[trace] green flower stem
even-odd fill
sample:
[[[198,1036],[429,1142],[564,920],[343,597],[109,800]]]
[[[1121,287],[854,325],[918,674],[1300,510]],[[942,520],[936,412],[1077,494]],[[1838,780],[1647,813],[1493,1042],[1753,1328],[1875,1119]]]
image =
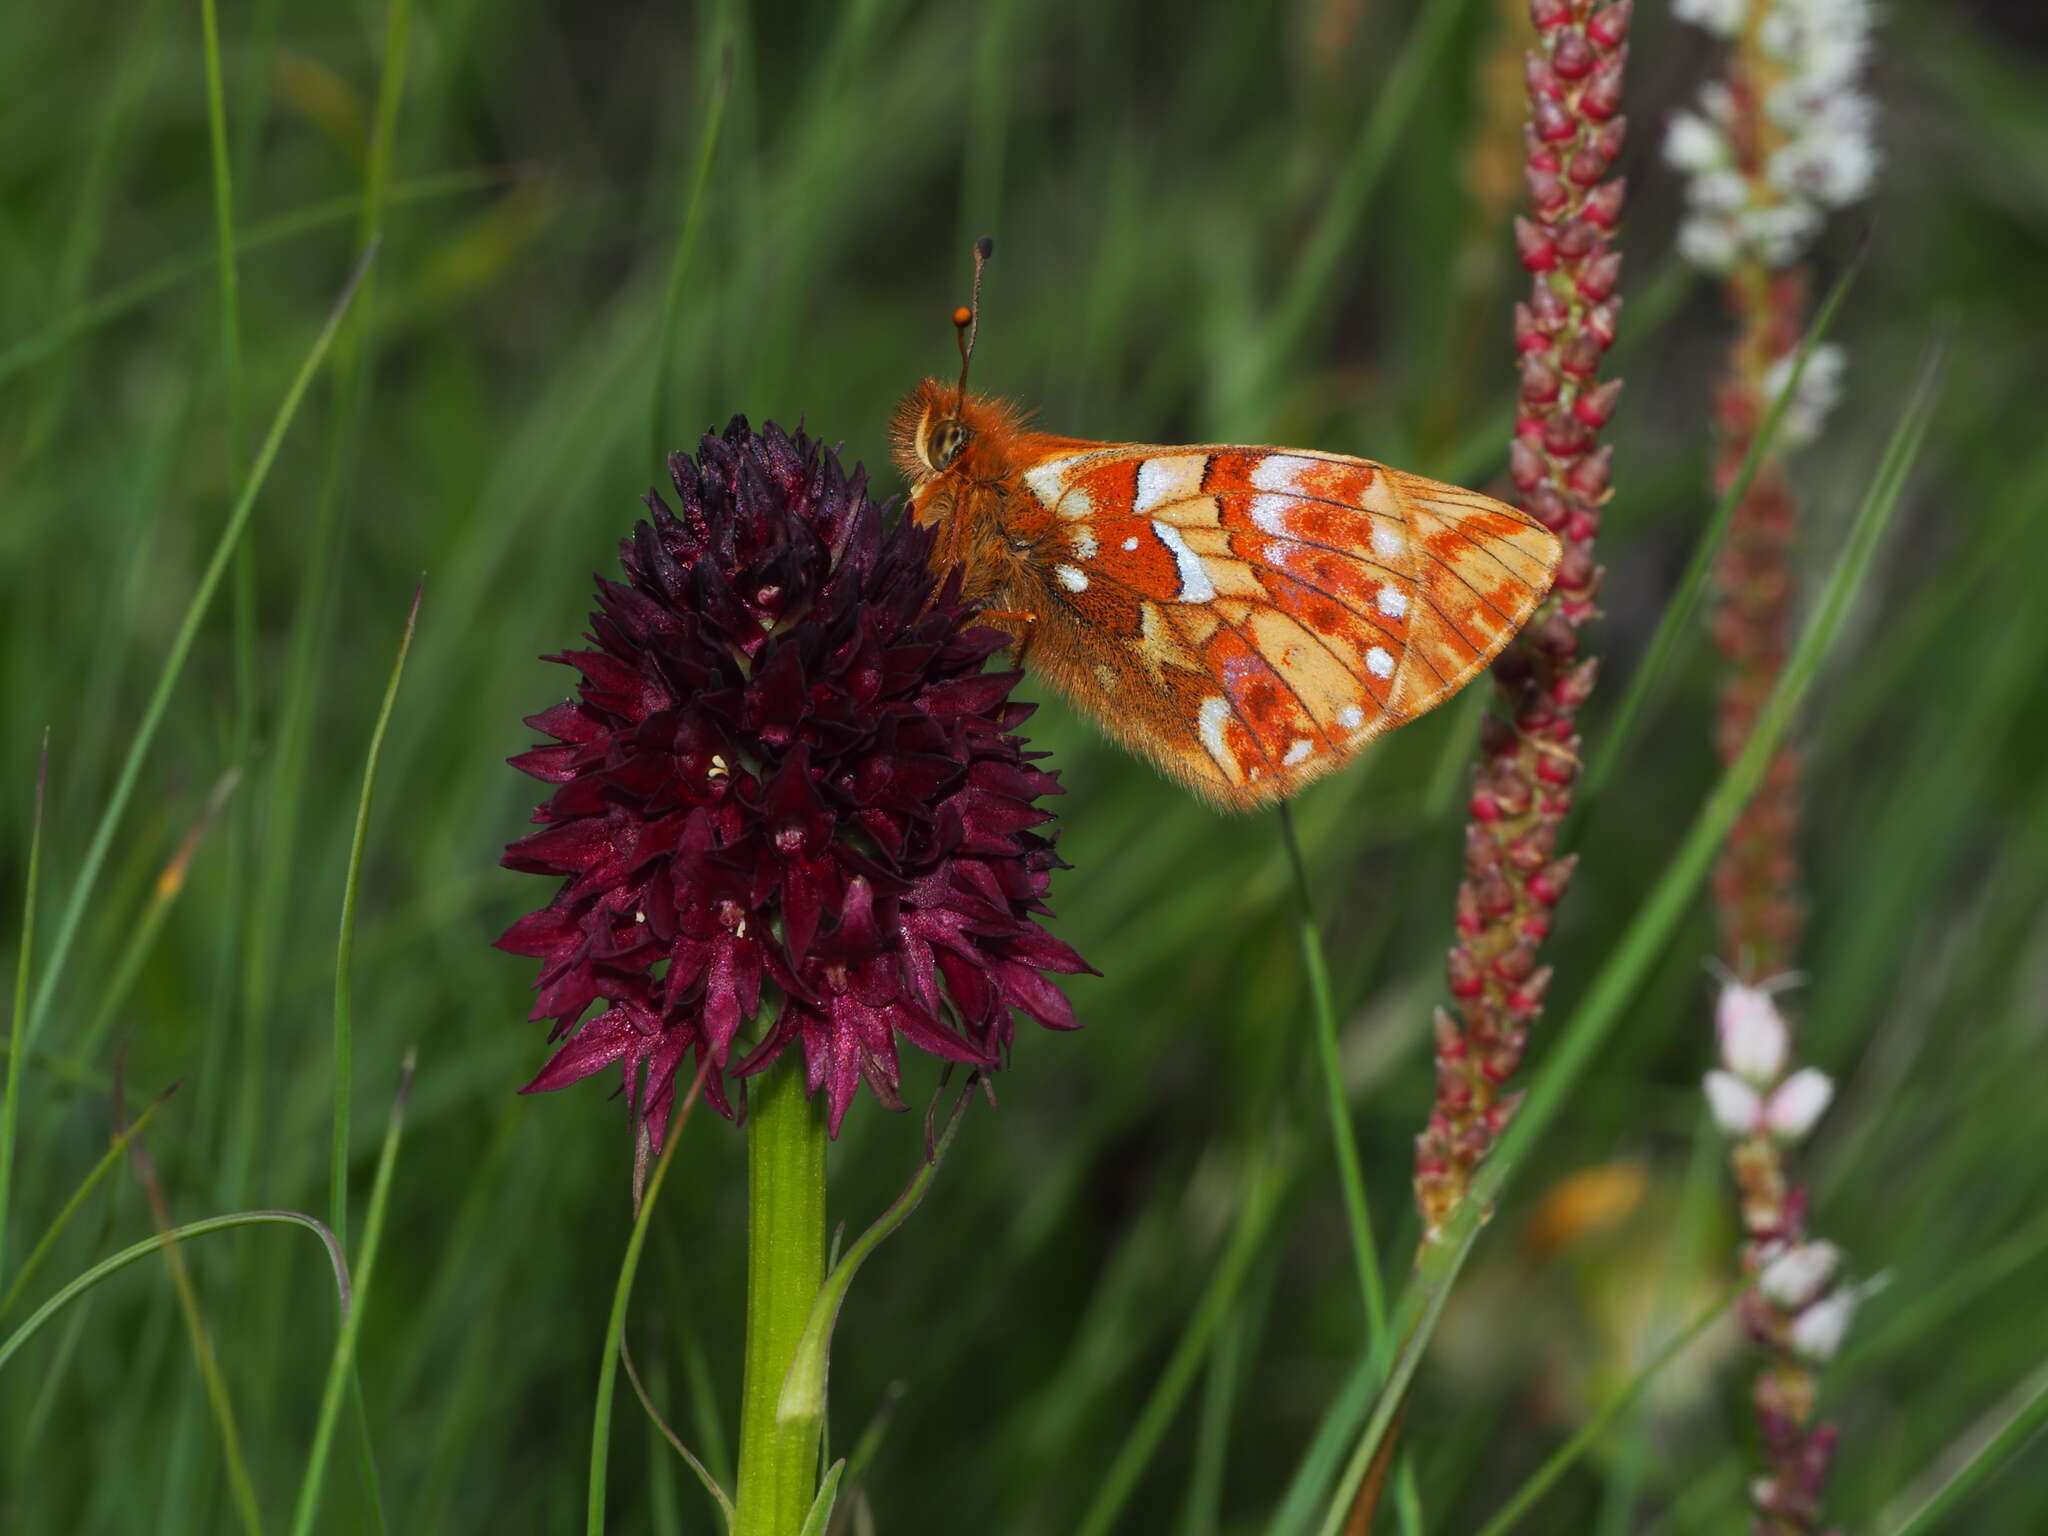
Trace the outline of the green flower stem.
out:
[[[820,1109],[806,1096],[800,1063],[792,1062],[773,1069],[750,1083],[748,1121],[748,1297],[735,1536],[798,1536],[817,1488],[820,1419],[802,1420],[778,1426],[776,1405],[826,1269],[825,1180],[826,1130]]]

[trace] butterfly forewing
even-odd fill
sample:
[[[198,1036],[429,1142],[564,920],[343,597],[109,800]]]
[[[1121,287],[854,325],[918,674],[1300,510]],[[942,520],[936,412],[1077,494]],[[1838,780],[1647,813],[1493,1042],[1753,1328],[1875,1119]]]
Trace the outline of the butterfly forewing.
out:
[[[1121,738],[1220,803],[1245,806],[1283,797],[1350,757],[1369,739],[1446,699],[1502,647],[1546,593],[1560,548],[1554,536],[1513,507],[1350,456],[1248,447],[1092,445],[1047,438],[1045,451],[1025,457],[1021,482],[1049,516],[1035,551],[1043,579],[1039,664]]]

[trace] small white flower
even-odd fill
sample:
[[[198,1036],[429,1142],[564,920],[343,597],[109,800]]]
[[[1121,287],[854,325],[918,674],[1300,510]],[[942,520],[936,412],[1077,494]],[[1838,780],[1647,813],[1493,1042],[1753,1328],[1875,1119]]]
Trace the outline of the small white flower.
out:
[[[1725,37],[1733,37],[1740,29],[1746,13],[1746,0],[1673,0],[1672,12],[1679,19]]]
[[[1737,104],[1733,91],[1724,81],[1714,80],[1706,83],[1700,88],[1699,101],[1709,118],[1715,123],[1725,126],[1733,121],[1737,112]]]
[[[1740,216],[1740,223],[1745,240],[1765,264],[1774,267],[1786,266],[1796,259],[1819,230],[1822,218],[1816,209],[1806,203],[1787,203],[1775,206],[1749,209]]]
[[[1790,1047],[1789,1030],[1770,995],[1761,989],[1733,982],[1723,987],[1717,1004],[1716,1029],[1724,1068],[1759,1088],[1774,1083],[1784,1070]]]
[[[1724,1070],[1713,1070],[1704,1075],[1703,1086],[1712,1114],[1724,1133],[1738,1137],[1752,1135],[1763,1125],[1764,1104],[1756,1089],[1735,1075]]]
[[[1786,1248],[1765,1263],[1759,1273],[1758,1289],[1771,1302],[1788,1309],[1802,1307],[1818,1296],[1833,1278],[1841,1257],[1840,1250],[1830,1242],[1818,1240]]]
[[[1860,1296],[1855,1290],[1843,1289],[1827,1295],[1806,1308],[1795,1317],[1789,1328],[1789,1341],[1796,1351],[1810,1360],[1822,1362],[1832,1359],[1837,1352],[1851,1322]]]
[[[1763,1120],[1772,1133],[1783,1139],[1797,1141],[1808,1135],[1828,1107],[1833,1095],[1833,1084],[1826,1074],[1809,1066],[1793,1073],[1772,1092],[1763,1110]]]
[[[1698,113],[1682,110],[1673,115],[1667,128],[1664,145],[1664,158],[1675,168],[1690,172],[1700,172],[1724,167],[1731,162],[1731,150],[1725,136],[1709,121]]]
[[[1734,213],[1742,209],[1752,198],[1749,183],[1741,173],[1731,168],[1705,171],[1693,175],[1687,183],[1686,192],[1687,200],[1693,208],[1709,212]]]
[[[1706,272],[1722,272],[1733,266],[1741,251],[1740,233],[1732,221],[1722,217],[1696,215],[1685,219],[1679,230],[1677,247],[1683,259]]]
[[[1827,136],[1815,134],[1790,142],[1772,155],[1766,174],[1773,185],[1790,194],[1805,197],[1830,206],[1846,206],[1867,194],[1875,180],[1877,155],[1867,139],[1854,136]]]
[[[1780,424],[1779,445],[1789,451],[1816,439],[1839,398],[1846,365],[1846,351],[1838,344],[1824,343],[1813,348]],[[1775,401],[1788,385],[1797,352],[1787,354],[1770,367],[1763,381],[1763,392],[1768,400]]]

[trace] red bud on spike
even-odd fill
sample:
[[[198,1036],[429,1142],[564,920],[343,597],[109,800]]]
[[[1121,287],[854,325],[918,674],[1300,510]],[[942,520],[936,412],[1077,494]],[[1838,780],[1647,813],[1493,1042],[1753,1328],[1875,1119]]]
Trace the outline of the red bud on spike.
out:
[[[1506,1000],[1510,1014],[1520,1020],[1528,1020],[1540,1013],[1545,995],[1553,974],[1553,968],[1547,966],[1538,970],[1519,986],[1511,990]]]
[[[1578,106],[1583,116],[1597,123],[1604,123],[1614,117],[1620,108],[1622,72],[1618,56],[1602,65],[1581,90]]]
[[[1582,217],[1602,229],[1611,229],[1617,222],[1625,200],[1626,178],[1617,178],[1598,187],[1589,194],[1581,210]]]
[[[1518,216],[1514,227],[1518,256],[1525,268],[1534,273],[1547,272],[1557,265],[1558,254],[1549,236],[1537,225],[1528,219]]]
[[[1488,875],[1478,885],[1478,903],[1483,914],[1495,918],[1502,916],[1513,910],[1515,903],[1514,891],[1506,879],[1496,872]]]
[[[1568,110],[1557,101],[1547,96],[1538,96],[1532,99],[1530,118],[1538,138],[1543,142],[1554,144],[1572,138],[1578,130],[1576,120]]]
[[[1545,404],[1557,399],[1561,389],[1561,380],[1557,370],[1538,355],[1525,355],[1522,362],[1520,393],[1522,401],[1532,405]]]
[[[1605,497],[1609,489],[1612,454],[1611,446],[1603,445],[1577,462],[1567,474],[1566,483],[1570,490],[1587,501],[1598,502]]]
[[[1567,413],[1557,413],[1545,425],[1542,444],[1553,455],[1564,457],[1581,451],[1590,444],[1590,432],[1576,417]]]
[[[1479,996],[1483,990],[1483,979],[1476,960],[1463,945],[1452,948],[1448,953],[1446,966],[1449,991],[1454,997],[1465,1000]]]
[[[1570,20],[1570,7],[1567,0],[1530,0],[1530,14],[1533,25],[1540,32],[1547,31],[1564,24]]]
[[[1525,492],[1533,490],[1543,480],[1545,465],[1542,453],[1518,435],[1510,444],[1509,461],[1510,476],[1518,487]]]
[[[1518,942],[1495,959],[1492,966],[1493,972],[1502,979],[1512,983],[1522,981],[1529,977],[1535,969],[1536,957],[1534,946],[1525,942]]]
[[[1563,372],[1576,378],[1590,378],[1596,371],[1604,349],[1593,334],[1583,330],[1571,337],[1560,355],[1558,365]]]
[[[1627,36],[1632,13],[1632,0],[1616,0],[1593,15],[1587,24],[1586,34],[1595,45],[1603,49],[1612,49],[1623,43]]]
[[[1551,52],[1551,66],[1558,78],[1569,81],[1581,79],[1593,68],[1595,60],[1593,48],[1583,33],[1567,29],[1556,41]]]
[[[1615,379],[1602,384],[1577,399],[1573,406],[1574,414],[1589,427],[1596,430],[1604,426],[1611,416],[1622,387],[1622,380]]]
[[[1589,263],[1579,276],[1577,286],[1580,293],[1596,303],[1606,300],[1612,293],[1618,281],[1623,261],[1619,252],[1610,251]]]
[[[1569,195],[1562,181],[1555,172],[1531,166],[1525,174],[1531,206],[1537,213],[1545,215],[1553,214],[1566,205]]]

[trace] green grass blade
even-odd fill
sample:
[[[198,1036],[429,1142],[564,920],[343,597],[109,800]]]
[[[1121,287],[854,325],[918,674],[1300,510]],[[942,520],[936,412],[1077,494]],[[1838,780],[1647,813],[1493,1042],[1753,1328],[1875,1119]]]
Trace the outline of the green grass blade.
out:
[[[620,1360],[630,1384],[651,1426],[689,1467],[721,1513],[727,1530],[731,1530],[735,1517],[734,1505],[725,1489],[674,1431],[658,1408],[640,1377],[622,1332],[619,1347]]]
[[[63,1308],[117,1272],[173,1244],[182,1243],[215,1232],[272,1223],[302,1226],[316,1235],[326,1249],[335,1274],[339,1303],[344,1320],[352,1310],[350,1276],[341,1248],[323,1223],[303,1213],[283,1210],[253,1210],[199,1220],[147,1238],[93,1265],[53,1295],[0,1344],[0,1370]]]
[[[298,870],[300,809],[308,779],[317,704],[324,694],[319,674],[335,596],[341,514],[369,403],[378,279],[374,271],[366,275],[360,300],[338,342],[325,461],[316,497],[302,593],[293,611],[281,698],[268,765],[268,796],[242,980],[240,1090],[226,1162],[225,1197],[233,1204],[247,1198],[263,1143],[266,1096],[270,1073],[267,1031],[275,1009],[275,974]],[[387,0],[379,88],[359,207],[358,239],[366,250],[381,240],[397,113],[406,71],[410,29],[410,0]]]
[[[373,730],[365,764],[348,859],[336,953],[334,1000],[334,1116],[330,1170],[330,1225],[344,1245],[347,1241],[349,1138],[351,1103],[353,1029],[353,966],[356,920],[362,867],[379,761],[418,619],[423,591],[423,583],[415,592]]]
[[[1310,983],[1317,1045],[1329,1119],[1370,1346],[1376,1352],[1382,1347],[1386,1331],[1385,1300],[1362,1168],[1342,1077],[1337,1020],[1328,969],[1299,839],[1287,804],[1278,807],[1282,836],[1294,882],[1301,948]]]
[[[1938,370],[1938,346],[1931,356],[1889,442],[1831,576],[1743,750],[1704,803],[1683,842],[1558,1037],[1503,1137],[1479,1171],[1443,1242],[1426,1253],[1396,1312],[1396,1332],[1403,1342],[1323,1523],[1324,1536],[1335,1536],[1362,1477],[1402,1401],[1446,1299],[1488,1213],[1520,1161],[1557,1114],[1684,914],[1740,810],[1747,804],[1849,614],[1924,437]]]
[[[1570,1467],[1576,1463],[1617,1418],[1641,1399],[1658,1375],[1731,1308],[1742,1292],[1738,1287],[1705,1308],[1658,1352],[1625,1386],[1611,1396],[1576,1432],[1531,1475],[1491,1520],[1479,1530],[1478,1536],[1505,1536]]]
[[[1235,1225],[1205,1291],[1076,1530],[1078,1536],[1106,1536],[1115,1526],[1139,1479],[1161,1443],[1221,1327],[1230,1315],[1253,1259],[1263,1246],[1289,1180],[1288,1171],[1268,1154],[1255,1154],[1248,1164]]]
[[[1918,1507],[1891,1529],[1890,1536],[1920,1536],[1939,1527],[1952,1510],[1998,1470],[2048,1423],[2048,1365],[2037,1369],[2018,1390],[2020,1400],[2004,1418],[2004,1422],[1956,1466]]]
[[[972,1080],[958,1093],[945,1125],[926,1158],[898,1197],[832,1267],[816,1297],[777,1399],[776,1420],[779,1425],[825,1415],[830,1346],[838,1317],[854,1277],[879,1245],[903,1225],[918,1208],[956,1136],[975,1084]]]
[[[1652,690],[1663,677],[1680,643],[1693,634],[1693,619],[1735,512],[1770,454],[1813,351],[1822,340],[1861,268],[1863,255],[1860,251],[1834,284],[1799,344],[1786,383],[1772,402],[1736,474],[1716,506],[1689,559],[1672,598],[1667,602],[1641,664],[1636,668],[1604,733],[1602,746],[1590,764],[1574,812],[1581,819],[1604,790],[1629,743]]]
[[[1215,1536],[1220,1527],[1222,1494],[1246,1340],[1251,1326],[1244,1312],[1233,1312],[1222,1327],[1207,1363],[1192,1464],[1179,1528],[1180,1536]]]
[[[711,91],[699,137],[698,152],[674,247],[664,294],[654,362],[654,387],[651,406],[650,437],[650,461],[658,466],[665,462],[667,445],[675,439],[670,423],[671,372],[674,365],[675,341],[687,275],[700,233],[700,216],[717,150],[734,75],[734,51],[729,41],[722,49],[720,66]]]
[[[19,1110],[20,1082],[31,1060],[29,1035],[25,1028],[28,1012],[29,980],[32,969],[35,919],[47,777],[49,732],[46,726],[41,744],[25,876],[22,927],[13,996],[8,1074],[4,1101],[0,1101],[0,1279],[5,1275],[5,1256]]]
[[[186,886],[193,860],[209,829],[228,804],[240,780],[240,770],[230,767],[216,782],[197,820],[152,886],[149,899],[113,966],[91,1017],[70,1050],[67,1063],[76,1076],[86,1075],[103,1039],[127,1001],[171,911]]]
[[[667,1129],[666,1143],[648,1179],[622,1261],[605,1334],[593,1420],[592,1447],[586,1502],[586,1536],[604,1536],[609,1443],[617,1370],[632,1287],[650,1223],[669,1166],[693,1106],[702,1088],[702,1065],[686,1097]]]
[[[1249,419],[1255,402],[1269,398],[1275,379],[1304,340],[1318,315],[1325,313],[1340,267],[1407,126],[1437,70],[1468,0],[1426,0],[1378,93],[1339,176],[1321,203],[1321,214],[1302,246],[1271,319],[1261,330],[1258,346],[1245,369],[1234,377],[1237,390],[1223,419]]]
[[[799,1536],[826,1536],[840,1485],[847,1463],[842,1459],[831,1464],[825,1474],[818,1492],[799,1532]]]
[[[367,1214],[362,1248],[355,1273],[355,1298],[338,1332],[321,1400],[314,1438],[298,1499],[292,1527],[293,1536],[310,1536],[316,1519],[328,1453],[344,1394],[353,1378],[355,1346],[374,1273],[415,1064],[414,1054],[409,1051],[401,1067],[399,1084],[393,1100]]]
[[[375,253],[367,250],[351,274],[285,396],[169,648],[154,689],[136,727],[113,788],[109,794],[59,925],[50,961],[37,988],[19,1044],[30,1047],[51,1002],[114,835],[210,603],[248,521],[283,440]]]
[[[219,248],[211,246],[168,262],[113,288],[0,351],[0,384],[60,353],[72,342],[122,318],[151,301],[213,271],[220,263]],[[251,226],[238,237],[241,255],[282,245],[345,224],[360,215],[361,199],[353,195],[329,199]],[[509,173],[499,169],[476,169],[419,178],[393,186],[389,200],[392,206],[430,202],[505,184]]]
[[[174,1084],[141,1112],[133,1122],[113,1138],[107,1150],[82,1181],[24,1260],[12,1283],[0,1300],[0,1318],[4,1318],[12,1309],[70,1221],[106,1176],[117,1164],[126,1149],[180,1085]]]
[[[232,180],[216,0],[201,0],[212,183],[219,257],[217,264],[223,369],[227,387],[230,461],[239,469],[244,451],[246,398],[240,329],[238,260],[236,255]]]

